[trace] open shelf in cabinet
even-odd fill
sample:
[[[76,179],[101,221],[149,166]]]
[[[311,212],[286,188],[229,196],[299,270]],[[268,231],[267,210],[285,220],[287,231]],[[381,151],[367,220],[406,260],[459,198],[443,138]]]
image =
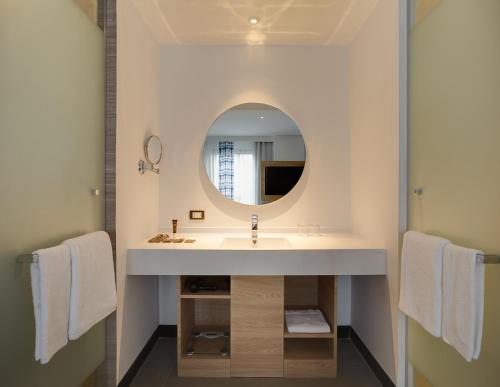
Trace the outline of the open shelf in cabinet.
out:
[[[180,298],[187,299],[191,298],[196,299],[230,299],[230,276],[180,276]],[[189,288],[190,281],[198,279],[207,284],[216,286],[219,289],[213,290],[207,290],[191,291]]]
[[[336,291],[335,280],[335,276],[285,276],[284,283],[284,294],[285,310],[290,309],[320,309],[330,328],[330,333],[289,333],[285,323],[284,330],[284,338],[334,338],[336,334],[336,302],[335,297]]]
[[[285,350],[284,354],[285,360],[296,359],[325,359],[334,360],[334,343],[332,339],[307,338],[305,339],[291,338],[286,340],[285,341]]]
[[[206,294],[199,292],[191,294],[185,293],[185,282],[188,277],[178,277],[178,356],[178,375],[186,377],[229,377],[230,373],[230,295],[228,290],[223,296],[217,292]],[[220,341],[205,339],[203,343],[204,353],[192,353],[190,350],[194,341],[194,332],[227,332],[227,352],[217,351],[217,345],[221,348]]]
[[[312,339],[319,338],[317,339],[324,338],[328,338],[332,339],[335,337],[333,332],[327,333],[291,333],[287,331],[286,327],[285,326],[284,337],[285,339],[294,338]]]
[[[285,322],[284,326],[284,377],[335,377],[337,372],[336,311],[336,285],[334,276],[285,276],[284,291],[285,309],[320,309],[330,327],[330,333],[289,333]]]

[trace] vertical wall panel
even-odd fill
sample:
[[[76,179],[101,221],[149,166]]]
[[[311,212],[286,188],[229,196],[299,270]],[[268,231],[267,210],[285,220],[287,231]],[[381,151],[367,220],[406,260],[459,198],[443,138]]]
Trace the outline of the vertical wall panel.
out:
[[[60,243],[63,239],[102,228],[104,209],[102,197],[91,196],[90,189],[103,187],[104,144],[103,99],[104,40],[102,30],[88,19],[71,0],[35,1],[2,0],[0,4],[0,154],[0,311],[0,382],[1,386],[30,387],[78,387],[98,366],[104,359],[104,324],[100,323],[78,340],[71,342],[44,367],[34,361],[34,347],[35,337],[29,266],[15,264],[16,255]]]
[[[441,0],[427,14],[415,17],[418,23],[411,30],[410,103],[410,192],[417,187],[423,187],[423,196],[410,196],[409,201],[410,228],[446,237],[455,243],[493,253],[500,254],[500,154],[499,150],[500,142],[500,2],[496,0]],[[499,385],[500,369],[497,364],[500,351],[500,304],[498,297],[500,290],[500,268],[497,264],[486,267],[485,318],[481,356],[478,361],[467,364],[452,347],[428,334],[416,323],[410,320],[408,332],[408,355],[413,366],[435,387],[491,387]]]

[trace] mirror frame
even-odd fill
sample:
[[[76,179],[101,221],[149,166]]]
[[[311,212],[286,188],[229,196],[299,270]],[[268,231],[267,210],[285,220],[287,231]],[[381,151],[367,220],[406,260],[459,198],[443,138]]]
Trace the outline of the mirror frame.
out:
[[[144,144],[144,154],[146,159],[151,165],[155,166],[159,164],[162,158],[163,152],[163,145],[159,137],[155,135],[150,135],[146,140]],[[150,143],[153,139],[157,139],[160,145],[160,155],[157,162],[156,163],[151,160],[149,156],[148,148]]]
[[[157,166],[160,162],[162,158],[163,154],[163,145],[159,137],[155,135],[150,135],[144,143],[143,147],[144,155],[147,161],[139,160],[138,165],[138,170],[141,175],[145,173],[145,171],[149,170],[155,174],[159,174],[160,170]],[[148,147],[152,139],[157,139],[160,145],[160,155],[156,163],[152,162],[149,156]]]

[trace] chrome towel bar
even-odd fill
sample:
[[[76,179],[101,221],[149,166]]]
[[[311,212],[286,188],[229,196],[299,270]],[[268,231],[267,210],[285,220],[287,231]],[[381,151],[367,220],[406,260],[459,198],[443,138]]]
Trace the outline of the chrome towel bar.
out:
[[[478,254],[476,260],[477,258],[477,263],[488,264],[500,264],[500,255],[488,255]],[[17,256],[16,261],[18,263],[37,263],[39,258],[37,254],[35,253],[31,253],[33,254],[24,254]]]
[[[477,258],[477,263],[488,264],[500,264],[500,255],[488,255],[478,254],[476,260]]]
[[[18,263],[37,263],[39,259],[38,254],[34,253],[30,254],[24,254],[17,256],[16,261]]]

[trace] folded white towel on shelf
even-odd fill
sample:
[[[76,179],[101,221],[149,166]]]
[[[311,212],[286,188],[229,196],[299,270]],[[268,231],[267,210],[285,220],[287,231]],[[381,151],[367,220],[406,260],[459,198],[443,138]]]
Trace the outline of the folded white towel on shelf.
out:
[[[69,340],[77,339],[94,325],[116,309],[116,292],[112,250],[111,243],[107,232],[99,231],[64,241],[64,245],[69,246],[71,253],[71,289],[69,323]]]
[[[331,332],[329,324],[326,321],[321,311],[317,309],[307,309],[303,310],[285,310],[285,319],[288,332],[293,333],[327,333]]]
[[[484,297],[484,265],[477,262],[477,254],[484,254],[477,250],[460,247],[450,244],[445,247],[444,252],[443,275],[443,317],[442,332],[443,340],[452,346],[468,361],[478,358],[480,353],[483,327]]]
[[[442,311],[442,273],[444,248],[450,241],[441,238],[409,230],[404,237],[402,253],[400,294],[399,307],[404,313],[421,324],[428,332],[437,337],[441,337]]]
[[[68,340],[69,311],[70,299],[70,251],[67,246],[59,245],[59,246],[38,250],[34,253],[38,256],[38,262],[31,263],[31,278],[36,332],[35,345],[35,359],[44,364],[48,363],[55,353],[67,344]]]

